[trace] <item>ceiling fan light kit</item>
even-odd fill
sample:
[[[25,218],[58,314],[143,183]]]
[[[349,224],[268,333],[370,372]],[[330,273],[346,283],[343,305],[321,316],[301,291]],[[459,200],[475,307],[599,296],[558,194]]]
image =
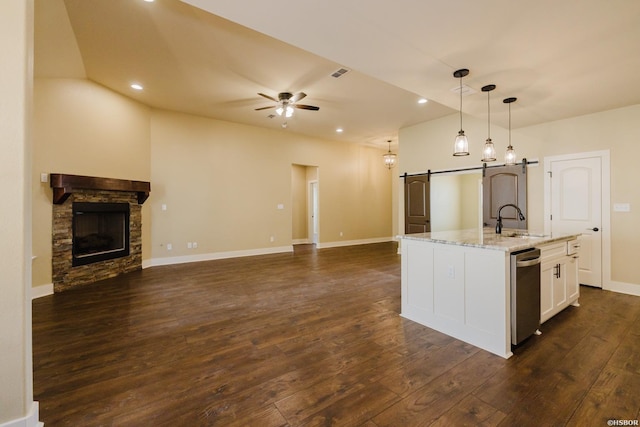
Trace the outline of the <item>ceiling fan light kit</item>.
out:
[[[280,92],[277,99],[263,93],[259,93],[257,94],[276,103],[275,105],[256,108],[256,111],[275,108],[276,113],[280,116],[284,115],[287,118],[293,117],[294,109],[303,109],[307,110],[318,111],[320,107],[309,105],[300,104],[296,103],[307,96],[304,92],[300,92],[294,95],[290,92]]]

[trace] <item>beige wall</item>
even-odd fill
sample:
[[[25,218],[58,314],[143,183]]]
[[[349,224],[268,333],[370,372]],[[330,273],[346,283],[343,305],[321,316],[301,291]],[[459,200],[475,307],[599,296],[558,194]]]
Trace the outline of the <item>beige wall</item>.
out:
[[[539,159],[542,164],[545,156],[549,156],[610,149],[611,163],[611,203],[631,203],[631,213],[611,212],[611,281],[640,286],[640,270],[634,267],[637,244],[640,240],[640,193],[636,188],[640,175],[640,171],[635,164],[640,153],[640,129],[637,125],[640,121],[640,105],[512,130],[512,141],[519,158]],[[406,128],[400,131],[400,173],[413,173],[431,170],[480,166],[480,150],[486,130],[481,120],[465,117],[464,130],[470,137],[471,155],[463,158],[452,157],[452,144],[459,126],[457,116],[453,115],[444,118]],[[529,228],[541,230],[544,226],[543,210],[544,202],[544,171],[542,165],[529,167],[528,186],[528,200]],[[504,153],[508,140],[508,131],[492,125],[492,136],[498,153]]]
[[[30,166],[31,145],[30,140],[32,77],[32,46],[33,4],[31,0],[0,2],[0,84],[0,174],[0,179],[3,184],[3,193],[0,199],[0,209],[2,216],[0,223],[0,418],[0,424],[20,422],[20,425],[35,425],[33,419],[25,419],[33,409],[31,326],[31,304],[30,299],[31,267]]]
[[[153,111],[151,124],[152,152],[152,194],[149,201],[152,212],[152,259],[157,260],[162,258],[286,247],[292,245],[292,164],[318,165],[320,200],[320,242],[333,242],[391,237],[391,189],[388,171],[381,166],[381,150],[350,144],[320,140],[279,130],[275,131],[172,112]],[[198,242],[197,249],[187,249],[187,242]],[[166,244],[171,242],[173,249],[168,251]],[[285,209],[277,208],[280,203]]]
[[[33,285],[37,286],[51,283],[51,261],[52,191],[47,183],[40,183],[40,173],[61,173],[146,181],[150,181],[151,172],[150,153],[150,109],[130,99],[83,79],[57,79],[39,78],[35,80],[33,137],[34,145],[32,178],[33,206],[33,254],[37,257],[33,264]],[[150,257],[150,211],[144,204],[142,209],[143,221],[143,260]]]
[[[431,231],[441,231],[474,228],[478,227],[479,203],[479,196],[478,181],[482,175],[475,173],[458,173],[456,174],[438,174],[432,175],[430,180],[431,206]]]

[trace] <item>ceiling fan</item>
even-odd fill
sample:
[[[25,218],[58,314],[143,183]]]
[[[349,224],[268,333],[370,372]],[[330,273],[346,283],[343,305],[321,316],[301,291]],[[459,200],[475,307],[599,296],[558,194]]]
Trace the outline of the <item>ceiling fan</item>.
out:
[[[319,111],[319,107],[310,105],[298,104],[296,103],[307,96],[304,92],[300,92],[295,95],[289,92],[280,92],[277,99],[271,96],[259,92],[258,95],[277,103],[271,106],[256,108],[255,111],[275,108],[278,115],[284,115],[288,118],[292,116],[295,108],[315,111]]]

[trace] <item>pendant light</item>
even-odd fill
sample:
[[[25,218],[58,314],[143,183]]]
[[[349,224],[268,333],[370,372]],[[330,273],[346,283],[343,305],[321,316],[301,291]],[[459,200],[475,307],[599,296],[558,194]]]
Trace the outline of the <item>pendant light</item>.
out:
[[[490,136],[490,92],[494,90],[496,86],[492,84],[484,86],[481,90],[484,92],[487,92],[488,122],[488,137],[485,143],[483,150],[483,158],[480,160],[483,162],[489,162],[496,161],[496,153],[495,148]]]
[[[510,97],[503,100],[504,103],[508,104],[509,108],[509,144],[505,153],[505,165],[516,165],[516,153],[512,146],[511,141],[511,103],[515,102],[518,99],[514,97]]]
[[[460,130],[457,135],[454,144],[454,156],[465,156],[469,155],[468,141],[466,136],[462,128],[462,78],[469,74],[469,69],[460,69],[453,72],[453,76],[460,79]]]
[[[397,155],[391,152],[390,150],[390,146],[391,140],[388,140],[388,151],[387,153],[383,155],[383,161],[385,166],[389,169],[391,169],[396,165],[397,161]]]

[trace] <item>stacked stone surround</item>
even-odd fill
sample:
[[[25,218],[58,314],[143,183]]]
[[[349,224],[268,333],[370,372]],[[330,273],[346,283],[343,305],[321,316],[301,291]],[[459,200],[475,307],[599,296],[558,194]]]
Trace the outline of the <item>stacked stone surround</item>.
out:
[[[52,273],[54,292],[59,292],[80,286],[89,284],[142,268],[142,240],[141,231],[142,227],[141,206],[138,201],[136,192],[129,192],[94,190],[76,190],[63,204],[53,204],[52,251]],[[72,222],[73,214],[72,207],[74,201],[79,202],[110,203],[130,203],[130,255],[125,257],[103,261],[81,266],[72,267]]]

